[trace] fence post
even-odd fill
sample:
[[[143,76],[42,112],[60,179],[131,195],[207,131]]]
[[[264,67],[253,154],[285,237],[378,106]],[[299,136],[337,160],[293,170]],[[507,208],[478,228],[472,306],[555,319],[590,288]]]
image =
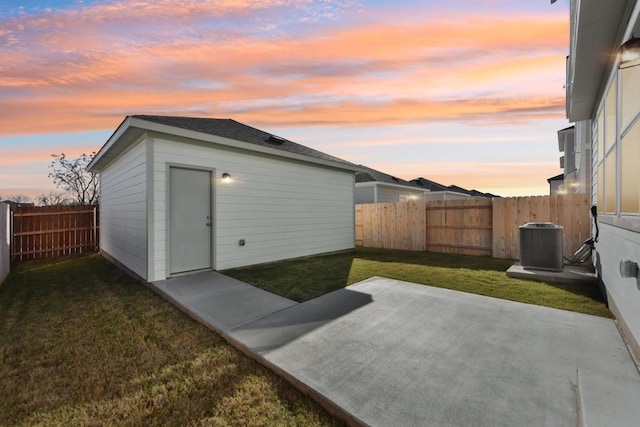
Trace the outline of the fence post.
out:
[[[15,261],[15,249],[14,226],[14,214],[13,210],[10,205],[9,210],[9,246],[10,246],[9,250],[10,258],[11,262]]]
[[[0,285],[5,279],[10,272],[11,258],[11,250],[10,213],[10,206],[4,202],[0,202]]]
[[[93,208],[93,220],[92,235],[94,250],[98,251],[97,238],[97,228],[96,230],[97,224],[97,208],[95,205]]]

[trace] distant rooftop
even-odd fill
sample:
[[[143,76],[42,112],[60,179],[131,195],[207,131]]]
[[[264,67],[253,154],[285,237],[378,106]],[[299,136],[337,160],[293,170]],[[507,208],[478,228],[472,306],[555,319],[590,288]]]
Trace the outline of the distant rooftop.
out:
[[[367,166],[358,165],[366,171],[356,173],[356,183],[373,182],[379,182],[406,186],[411,187],[416,187],[410,182],[405,180],[368,167]]]
[[[411,180],[410,182],[419,187],[433,191],[450,191],[448,187],[445,186],[434,181],[421,177]]]

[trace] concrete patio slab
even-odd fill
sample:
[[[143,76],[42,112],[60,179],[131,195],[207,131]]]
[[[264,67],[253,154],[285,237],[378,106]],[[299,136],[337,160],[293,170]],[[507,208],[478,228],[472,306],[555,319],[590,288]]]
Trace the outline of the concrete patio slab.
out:
[[[179,306],[201,320],[222,332],[226,331],[233,327],[252,321],[297,304],[296,302],[276,295],[260,289],[214,271],[205,272],[181,276],[151,283],[152,287]]]
[[[366,424],[380,426],[454,426],[577,425],[578,421],[592,420],[589,425],[630,425],[629,420],[640,420],[637,396],[640,391],[640,376],[613,322],[609,319],[380,278],[374,278],[232,329],[230,335],[277,367]]]
[[[318,400],[334,414],[339,414],[352,423],[379,426],[527,426],[531,425],[636,426],[640,417],[640,375],[612,320],[576,313],[376,277],[300,304],[214,272],[209,272],[155,282],[151,286],[196,318],[218,330],[234,345],[283,375]]]

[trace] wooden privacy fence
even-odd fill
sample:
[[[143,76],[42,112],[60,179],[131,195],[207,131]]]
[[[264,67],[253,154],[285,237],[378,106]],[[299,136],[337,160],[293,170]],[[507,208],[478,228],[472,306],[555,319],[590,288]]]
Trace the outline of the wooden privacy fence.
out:
[[[92,205],[82,206],[62,206],[40,207],[25,206],[11,207],[10,233],[11,237],[11,261],[42,259],[72,254],[97,251],[99,244],[98,206]]]
[[[519,226],[529,222],[551,222],[563,227],[563,255],[569,258],[591,235],[590,196],[582,194],[562,195],[510,198],[499,198],[493,199],[493,231],[492,256],[498,258],[519,259]]]
[[[569,256],[589,238],[591,230],[589,210],[590,204],[588,195],[548,196],[484,199],[478,198],[448,201],[406,202],[356,205],[356,242],[358,246],[477,255],[488,255],[496,258],[519,259],[519,226],[529,222],[551,222],[563,226],[563,248],[565,256]]]

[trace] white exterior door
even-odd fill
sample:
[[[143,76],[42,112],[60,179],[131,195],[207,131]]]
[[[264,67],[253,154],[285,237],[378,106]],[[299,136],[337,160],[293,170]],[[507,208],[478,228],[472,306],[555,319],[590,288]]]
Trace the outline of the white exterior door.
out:
[[[169,212],[169,220],[170,224],[169,237],[170,241],[169,258],[170,274],[173,274],[212,268],[212,232],[213,226],[211,208],[212,182],[210,171],[197,170],[174,167],[170,167]]]

